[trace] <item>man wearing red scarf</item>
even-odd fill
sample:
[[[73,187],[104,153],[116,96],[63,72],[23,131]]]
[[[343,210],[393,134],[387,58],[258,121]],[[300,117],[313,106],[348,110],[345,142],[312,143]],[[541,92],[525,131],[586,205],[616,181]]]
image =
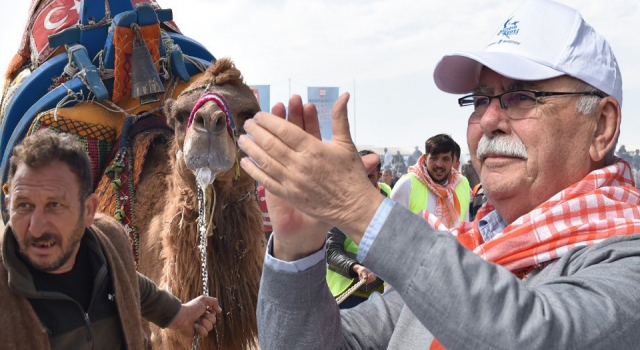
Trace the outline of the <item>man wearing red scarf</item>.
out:
[[[501,22],[484,52],[458,52],[444,56],[434,69],[435,84],[445,92],[464,95],[457,102],[468,111],[467,139],[472,161],[489,199],[471,223],[463,223],[451,232],[432,229],[444,227],[432,214],[421,218],[382,196],[367,183],[350,136],[346,108],[348,94],[337,100],[333,113],[333,140],[321,143],[315,108],[301,105],[300,97],[290,99],[288,122],[284,120],[285,106],[275,105],[272,114],[260,113],[243,125],[252,138],[242,135],[238,144],[260,167],[246,157],[240,164],[268,189],[267,200],[279,209],[271,212],[274,228],[265,260],[257,311],[260,344],[265,349],[637,349],[640,339],[640,192],[635,188],[629,163],[613,156],[621,122],[622,86],[620,68],[608,42],[586,23],[577,10],[549,0],[528,0]],[[339,311],[325,283],[324,239],[328,225],[340,227],[359,247],[358,260],[394,288],[349,310]]]
[[[410,167],[407,175],[403,176],[395,185],[390,198],[415,213],[423,215],[427,212],[435,214],[447,228],[453,228],[461,222],[468,221],[468,211],[471,191],[468,180],[453,166],[458,156],[455,151],[460,146],[447,134],[438,134],[428,139],[425,143],[425,154],[421,155],[415,165]]]

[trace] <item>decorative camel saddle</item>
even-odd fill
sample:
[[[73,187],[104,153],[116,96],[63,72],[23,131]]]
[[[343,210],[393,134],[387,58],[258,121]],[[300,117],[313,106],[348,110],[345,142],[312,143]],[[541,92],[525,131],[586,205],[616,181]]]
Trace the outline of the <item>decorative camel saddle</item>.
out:
[[[94,189],[100,200],[98,210],[111,215],[121,223],[129,236],[138,270],[185,302],[208,291],[219,300],[223,311],[209,337],[192,342],[168,330],[149,325],[146,330],[154,348],[169,349],[257,349],[256,304],[264,251],[261,214],[255,196],[255,182],[237,164],[242,155],[236,144],[236,138],[246,120],[260,110],[255,96],[231,61],[227,59],[217,60],[202,45],[180,33],[169,9],[162,9],[152,0],[33,0],[21,46],[7,70],[5,86],[0,103],[0,174],[6,195],[9,161],[13,147],[25,137],[43,128],[74,134],[81,140],[91,160]],[[9,214],[3,199],[0,203],[4,222],[8,222]],[[198,185],[195,174],[208,173],[207,181]]]

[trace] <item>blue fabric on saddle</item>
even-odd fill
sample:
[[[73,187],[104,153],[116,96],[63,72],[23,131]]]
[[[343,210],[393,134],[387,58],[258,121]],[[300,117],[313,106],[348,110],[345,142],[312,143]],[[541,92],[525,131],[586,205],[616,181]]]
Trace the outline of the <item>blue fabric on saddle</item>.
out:
[[[139,99],[130,97],[132,62],[131,45],[126,39],[130,37],[138,40],[150,52],[157,75],[168,97],[174,96],[193,75],[203,72],[216,58],[199,43],[181,34],[173,22],[171,9],[160,9],[154,0],[85,0],[78,4],[76,0],[32,0],[31,19],[25,30],[20,55],[30,55],[30,60],[23,70],[32,70],[6,86],[0,111],[2,122],[0,126],[0,175],[4,184],[7,180],[9,161],[13,147],[22,140],[33,125],[44,118],[49,121],[47,125],[58,125],[57,114],[64,107],[64,118],[73,119],[75,105],[89,103],[94,108],[102,108],[124,117],[116,122],[122,124],[126,116],[152,114],[161,110],[163,101],[142,105]],[[79,123],[66,123],[75,127],[84,123],[93,128],[99,128],[114,122],[84,120]],[[120,136],[121,127],[114,127],[115,139]],[[2,197],[2,212],[4,220],[8,218]],[[78,134],[74,129],[60,131]],[[106,161],[100,158],[100,167]],[[49,47],[42,43],[47,39]]]

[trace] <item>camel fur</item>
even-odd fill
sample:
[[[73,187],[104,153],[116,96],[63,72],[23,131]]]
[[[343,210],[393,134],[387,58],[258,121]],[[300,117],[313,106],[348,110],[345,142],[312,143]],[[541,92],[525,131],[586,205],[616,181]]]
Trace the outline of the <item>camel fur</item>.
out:
[[[141,230],[141,249],[139,270],[185,302],[203,294],[199,246],[197,185],[194,172],[185,165],[183,149],[187,138],[186,126],[189,113],[200,95],[196,88],[211,84],[208,91],[216,91],[226,98],[240,134],[245,120],[260,110],[252,91],[244,82],[241,74],[230,60],[223,58],[210,67],[203,76],[184,91],[194,89],[194,93],[184,93],[176,99],[164,103],[169,125],[175,130],[175,136],[167,146],[157,142],[149,152],[149,167],[145,166],[137,192],[138,203],[146,203],[147,216],[157,210],[146,232]],[[238,165],[236,161],[245,156],[233,142],[233,149],[224,152],[233,154],[234,166],[218,174],[207,199],[208,204],[215,200],[215,206],[207,215],[211,220],[212,236],[208,237],[207,258],[210,295],[218,298],[223,312],[217,315],[217,323],[209,336],[199,341],[198,349],[251,349],[257,347],[256,304],[266,242],[262,230],[262,216],[255,199],[255,182]],[[170,349],[190,349],[191,341],[170,330],[151,326],[153,348]],[[154,157],[161,157],[167,147],[169,156],[168,169],[159,164],[152,166]],[[208,106],[205,112],[219,113],[217,106]]]

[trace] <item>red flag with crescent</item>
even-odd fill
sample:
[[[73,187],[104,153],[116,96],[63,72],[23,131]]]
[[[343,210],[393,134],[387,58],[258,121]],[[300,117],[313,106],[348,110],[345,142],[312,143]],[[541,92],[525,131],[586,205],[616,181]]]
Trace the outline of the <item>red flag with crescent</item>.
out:
[[[82,1],[78,0],[51,0],[44,2],[36,12],[33,18],[33,25],[31,29],[30,38],[31,52],[33,56],[34,63],[40,65],[52,55],[55,49],[50,47],[48,43],[48,37],[74,25],[78,22],[80,9]]]
[[[30,20],[26,26],[21,45],[18,54],[24,57],[28,57],[31,53],[33,62],[38,66],[47,60],[54,53],[56,48],[49,48],[48,39],[50,35],[58,33],[77,24],[80,17],[79,15],[83,1],[81,0],[32,0],[32,4],[29,13]],[[180,33],[179,27],[172,21],[162,23],[170,30],[179,33]],[[155,0],[131,0],[134,6],[143,2],[148,2],[152,4],[153,8],[160,9]]]

